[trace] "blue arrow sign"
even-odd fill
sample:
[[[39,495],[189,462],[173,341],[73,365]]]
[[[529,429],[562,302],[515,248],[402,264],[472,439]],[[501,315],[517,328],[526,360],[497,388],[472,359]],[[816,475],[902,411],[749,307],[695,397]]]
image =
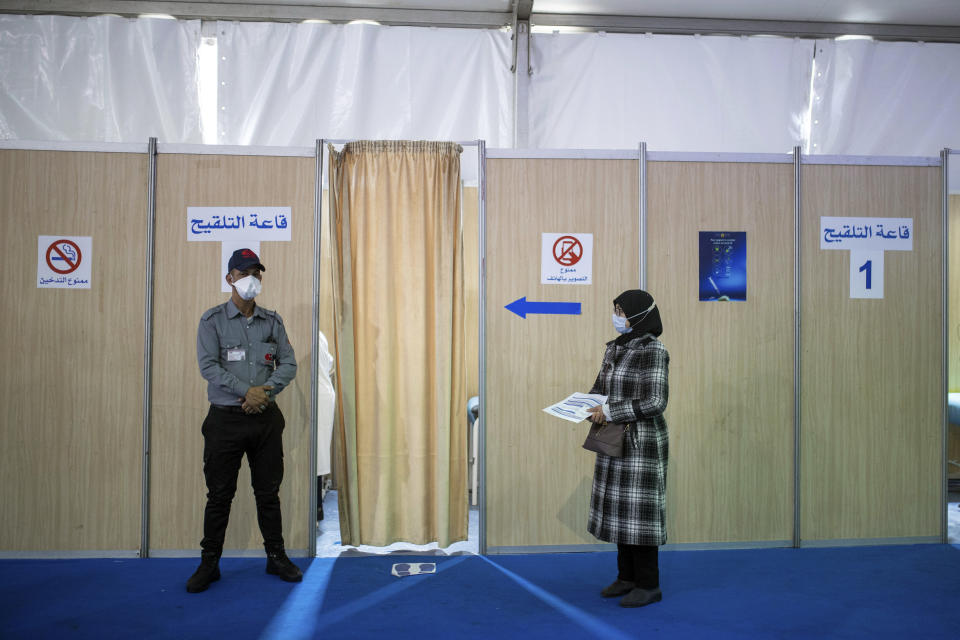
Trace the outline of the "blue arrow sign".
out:
[[[581,303],[555,302],[539,302],[527,301],[526,297],[522,297],[509,304],[504,307],[522,318],[526,318],[526,314],[558,314],[581,315]]]

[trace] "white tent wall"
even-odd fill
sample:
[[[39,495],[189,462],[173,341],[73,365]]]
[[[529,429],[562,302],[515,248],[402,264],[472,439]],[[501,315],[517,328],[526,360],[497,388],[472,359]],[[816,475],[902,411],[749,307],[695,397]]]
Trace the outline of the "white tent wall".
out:
[[[85,17],[0,15],[0,139],[117,142],[144,142],[151,136],[167,142],[201,143],[198,90],[197,51],[200,40],[201,21],[134,19],[111,16]]]
[[[639,141],[646,141],[650,149],[671,151],[788,152],[801,141],[807,110],[813,41],[766,37],[682,36],[667,35],[536,33],[532,37],[533,74],[530,87],[530,138],[532,148],[635,148]]]
[[[266,145],[308,145],[318,138],[485,140],[490,147],[512,145],[513,77],[510,71],[510,35],[499,30],[443,29],[350,24],[219,22],[216,31],[219,53],[219,140],[221,144]]]
[[[805,152],[830,155],[937,156],[943,147],[960,148],[960,45],[952,44],[855,40],[817,40],[813,87],[811,130]]]
[[[532,34],[532,76],[516,78],[510,73],[511,34],[499,30],[270,22],[217,22],[215,32],[219,50],[217,88],[199,73],[200,22],[145,18],[0,15],[0,139],[141,142],[153,136],[166,143],[200,143],[200,93],[218,96],[217,143],[304,147],[318,138],[368,138],[485,139],[489,148],[513,146],[515,82],[528,83],[529,105],[516,126],[528,129],[531,148],[632,148],[644,140],[650,149],[674,151],[789,152],[796,144],[813,154],[931,156],[945,146],[960,147],[960,44],[746,37],[584,33]]]

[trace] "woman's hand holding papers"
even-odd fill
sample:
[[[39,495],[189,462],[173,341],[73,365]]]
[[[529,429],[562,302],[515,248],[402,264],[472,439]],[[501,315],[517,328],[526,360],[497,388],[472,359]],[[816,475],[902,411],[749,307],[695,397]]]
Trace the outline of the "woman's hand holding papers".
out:
[[[588,420],[597,424],[602,424],[606,423],[606,419],[603,412],[602,406],[595,406],[597,407],[592,407],[587,410],[590,415],[588,416]]]

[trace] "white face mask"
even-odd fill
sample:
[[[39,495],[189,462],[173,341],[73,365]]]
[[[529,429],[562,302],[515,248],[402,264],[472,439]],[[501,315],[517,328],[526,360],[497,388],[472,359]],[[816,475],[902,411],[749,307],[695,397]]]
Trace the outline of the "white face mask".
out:
[[[233,284],[237,292],[243,300],[251,300],[261,293],[262,289],[261,281],[257,278],[253,276],[247,276],[234,281]]]
[[[616,331],[622,334],[626,334],[632,330],[626,326],[627,318],[623,316],[618,315],[614,313],[612,316],[613,325]]]

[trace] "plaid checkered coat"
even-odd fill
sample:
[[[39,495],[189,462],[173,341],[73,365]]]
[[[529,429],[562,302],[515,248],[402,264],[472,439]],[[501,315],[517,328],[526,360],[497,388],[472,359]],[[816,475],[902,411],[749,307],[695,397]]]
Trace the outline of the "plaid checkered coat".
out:
[[[668,372],[669,354],[661,342],[648,334],[619,346],[615,341],[608,342],[601,369],[591,392],[607,395],[610,414],[613,423],[631,423],[625,437],[623,458],[615,458],[598,453],[596,459],[589,516],[588,531],[598,539],[613,543],[635,545],[663,545],[666,541],[665,498],[668,455],[668,433],[663,414],[668,400]]]

